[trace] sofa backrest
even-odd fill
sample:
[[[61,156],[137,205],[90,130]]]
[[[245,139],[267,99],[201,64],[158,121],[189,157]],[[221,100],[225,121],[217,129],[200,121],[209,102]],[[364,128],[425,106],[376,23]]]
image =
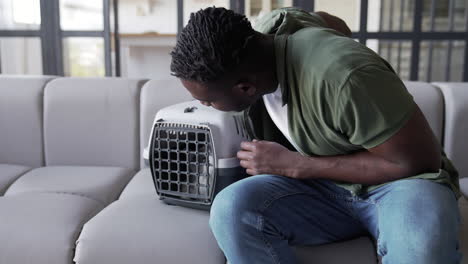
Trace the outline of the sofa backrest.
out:
[[[0,163],[18,164],[33,167],[44,166],[43,125],[43,119],[42,115],[43,107],[43,93],[45,85],[54,77],[50,76],[8,76],[2,75],[0,78]]]
[[[433,83],[440,88],[444,95],[445,103],[445,119],[444,142],[444,148],[448,157],[450,158],[458,170],[461,177],[468,177],[468,83]]]
[[[172,79],[168,80],[151,80],[144,85],[141,95],[141,115],[140,148],[143,149],[148,145],[149,134],[154,120],[155,115],[159,109],[180,102],[193,99],[190,95],[177,79]],[[408,90],[413,96],[415,101],[423,112],[437,139],[442,142],[444,116],[444,102],[443,95],[439,88],[428,83],[422,82],[415,82],[407,81],[405,84]]]
[[[112,78],[59,78],[50,82],[45,89],[44,104],[44,125],[45,157],[46,165],[106,166],[113,166],[138,169],[139,165],[139,101],[141,88],[146,81],[138,79]]]
[[[193,99],[190,94],[182,85],[178,79],[174,78],[173,79],[163,80],[152,80],[146,83],[142,89],[141,95],[140,114],[140,121],[141,125],[140,134],[140,147],[142,151],[148,145],[151,130],[155,115],[162,108],[178,103],[191,100]],[[143,167],[143,157],[141,157],[141,167]],[[142,152],[140,152],[141,156]]]
[[[55,79],[51,76],[10,76],[0,75],[0,163],[18,164],[34,167],[50,165],[117,166],[137,169],[143,165],[141,154],[148,143],[149,135],[156,112],[163,107],[192,99],[190,95],[177,79],[147,81],[138,79],[112,78],[61,78]],[[468,141],[466,136],[468,129],[468,83],[441,83],[405,82],[406,86],[425,115],[435,135],[442,143],[446,152],[460,172],[461,177],[468,176]]]
[[[409,92],[412,94],[415,101],[423,113],[431,128],[437,138],[442,145],[443,142],[443,138],[444,106],[444,100],[443,95],[439,88],[432,85],[428,83],[422,82],[404,81],[405,84]]]

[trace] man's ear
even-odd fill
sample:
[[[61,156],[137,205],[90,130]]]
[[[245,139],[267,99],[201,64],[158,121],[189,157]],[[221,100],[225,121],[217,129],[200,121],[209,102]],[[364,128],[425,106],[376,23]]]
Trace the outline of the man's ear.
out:
[[[257,91],[257,90],[256,86],[249,82],[238,82],[238,83],[234,85],[233,90],[234,88],[234,94],[251,97],[255,95]]]

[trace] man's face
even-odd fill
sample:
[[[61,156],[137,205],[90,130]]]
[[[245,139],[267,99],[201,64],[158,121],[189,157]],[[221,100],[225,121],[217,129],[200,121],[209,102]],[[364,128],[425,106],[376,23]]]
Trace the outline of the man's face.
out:
[[[184,86],[191,94],[193,98],[200,101],[200,103],[206,106],[210,106],[218,110],[223,111],[240,111],[244,110],[249,107],[253,103],[249,97],[241,94],[237,93],[234,86],[225,82],[219,82],[207,85],[193,81],[181,80],[181,81]]]

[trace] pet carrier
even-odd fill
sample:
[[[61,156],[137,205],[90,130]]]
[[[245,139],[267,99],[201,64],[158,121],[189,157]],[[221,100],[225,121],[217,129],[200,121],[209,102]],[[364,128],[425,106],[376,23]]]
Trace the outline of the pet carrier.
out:
[[[244,114],[240,112],[223,112],[203,105],[196,101],[190,101],[163,108],[156,115],[148,146],[144,154],[148,160],[157,194],[166,203],[202,209],[209,209],[217,193],[230,184],[247,176],[244,169],[240,165],[236,155],[242,141],[253,139],[252,127],[249,119],[244,118]]]

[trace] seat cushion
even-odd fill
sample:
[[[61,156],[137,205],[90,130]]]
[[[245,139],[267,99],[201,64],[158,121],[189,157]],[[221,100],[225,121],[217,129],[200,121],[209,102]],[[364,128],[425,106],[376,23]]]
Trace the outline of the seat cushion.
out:
[[[123,168],[109,167],[89,167],[67,166],[49,166],[35,169],[25,174],[12,185],[5,194],[6,196],[24,193],[35,193],[39,192],[46,193],[68,193],[83,196],[94,200],[105,206],[119,197],[122,190],[134,174],[132,170]]]
[[[150,169],[146,168],[139,171],[132,179],[122,192],[119,199],[127,199],[135,197],[147,197],[152,198],[157,197],[156,189],[155,188]]]
[[[74,260],[77,264],[111,263],[116,264],[140,264],[155,263],[174,264],[187,263],[220,264],[225,262],[224,257],[217,244],[208,226],[209,216],[208,212],[164,204],[156,198],[137,197],[133,199],[119,200],[108,206],[85,225],[77,243],[76,254]]]
[[[368,237],[362,237],[360,238],[343,242],[333,243],[325,245],[313,247],[298,247],[294,248],[300,264],[338,264],[342,263],[353,264],[377,264],[377,257],[373,243]]]
[[[140,89],[145,81],[120,78],[59,78],[50,82],[45,89],[44,102],[44,133],[46,166],[61,166],[65,165],[74,166],[101,166],[122,167],[139,169],[139,107]]]
[[[3,195],[9,186],[19,177],[30,169],[30,168],[24,166],[8,164],[0,164],[0,195]]]
[[[300,247],[294,248],[301,263],[315,263],[353,263],[376,264],[376,256],[374,247],[370,239],[366,237],[363,237],[355,240],[315,247]],[[120,196],[119,201],[135,199],[138,200],[146,198],[157,197],[152,179],[151,173],[149,169],[144,169],[137,173],[126,187]],[[340,254],[336,254],[339,250]],[[351,260],[354,262],[349,262]]]
[[[45,85],[54,77],[48,76],[0,76],[0,163],[13,164],[18,164],[26,166],[35,167],[44,166],[43,128],[43,93]]]
[[[22,263],[55,264],[63,264],[67,263],[71,264],[74,252],[75,242],[82,227],[85,222],[102,209],[102,206],[94,200],[78,196],[66,194],[23,194],[17,195],[0,197],[0,263],[18,264]]]
[[[162,108],[168,106],[185,101],[188,101],[193,99],[188,91],[182,86],[181,82],[176,78],[168,80],[152,80],[146,83],[142,89],[140,103],[140,147],[142,151],[147,145],[149,141],[149,136],[156,113]],[[144,168],[143,158],[141,158],[141,168]]]
[[[334,243],[313,247],[295,247],[293,248],[299,264],[339,264],[343,263],[350,264],[377,264],[377,256],[375,253],[375,248],[371,240],[367,237],[361,237],[353,240]]]

